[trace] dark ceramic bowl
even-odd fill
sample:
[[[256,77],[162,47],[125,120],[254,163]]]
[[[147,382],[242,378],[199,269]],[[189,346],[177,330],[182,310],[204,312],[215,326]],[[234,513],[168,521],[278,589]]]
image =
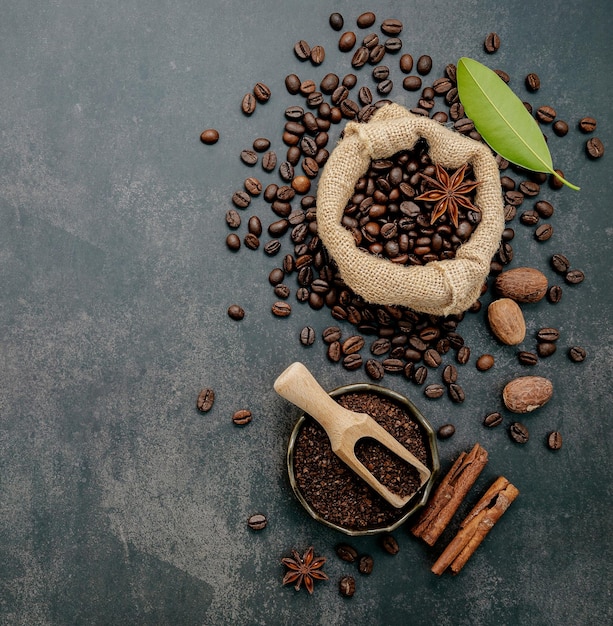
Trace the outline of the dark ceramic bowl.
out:
[[[317,521],[350,536],[370,535],[392,531],[398,528],[420,509],[424,506],[429,496],[440,467],[436,435],[435,431],[426,419],[410,400],[404,396],[389,389],[369,383],[357,383],[340,387],[330,391],[329,395],[335,398],[350,393],[373,393],[384,397],[398,405],[410,415],[414,421],[420,425],[428,448],[429,458],[428,466],[431,471],[431,475],[428,481],[417,491],[403,508],[398,510],[398,518],[386,526],[361,529],[346,528],[323,518],[304,497],[297,483],[294,472],[294,449],[299,432],[308,418],[305,414],[301,415],[290,436],[287,454],[287,464],[290,483],[297,498],[309,514]]]

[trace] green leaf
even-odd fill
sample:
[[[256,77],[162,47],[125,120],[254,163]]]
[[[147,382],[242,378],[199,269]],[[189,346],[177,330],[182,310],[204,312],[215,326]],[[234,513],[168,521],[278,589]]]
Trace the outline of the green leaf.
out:
[[[457,86],[460,99],[467,115],[474,123],[477,130],[492,149],[508,161],[532,171],[551,173],[566,185],[575,190],[580,188],[563,179],[553,168],[552,158],[543,134],[536,121],[527,110],[522,102],[496,73],[484,65],[472,59],[464,57],[457,62]]]

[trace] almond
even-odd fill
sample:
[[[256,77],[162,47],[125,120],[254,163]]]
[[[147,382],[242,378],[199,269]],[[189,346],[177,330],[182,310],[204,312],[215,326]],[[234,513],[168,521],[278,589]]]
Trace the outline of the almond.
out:
[[[495,289],[500,297],[510,298],[518,302],[533,303],[542,299],[547,292],[548,284],[546,276],[537,269],[528,267],[520,267],[503,272],[496,278],[495,285]]]
[[[520,343],[524,340],[526,332],[526,326],[523,314],[518,304],[513,300],[509,298],[502,298],[492,302],[488,308],[487,314],[491,330],[498,340],[507,345],[516,345]]]
[[[504,387],[502,395],[505,406],[511,411],[515,413],[527,413],[541,407],[551,399],[553,392],[553,386],[551,381],[547,378],[536,376],[526,376],[513,379]]]

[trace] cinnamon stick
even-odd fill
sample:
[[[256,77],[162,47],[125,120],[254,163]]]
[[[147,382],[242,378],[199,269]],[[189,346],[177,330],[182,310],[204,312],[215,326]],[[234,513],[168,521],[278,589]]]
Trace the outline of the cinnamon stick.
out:
[[[487,463],[489,453],[477,442],[469,453],[462,452],[441,482],[424,510],[411,530],[414,535],[424,540],[428,545],[433,546],[445,529],[466,495]]]
[[[499,477],[491,486],[463,521],[457,534],[436,561],[431,569],[433,573],[440,575],[449,567],[455,575],[460,571],[496,523],[519,494],[519,490],[504,477]]]

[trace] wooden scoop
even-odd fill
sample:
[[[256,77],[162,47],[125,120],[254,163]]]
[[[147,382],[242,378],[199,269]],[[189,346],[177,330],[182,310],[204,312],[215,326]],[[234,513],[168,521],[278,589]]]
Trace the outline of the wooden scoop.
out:
[[[403,497],[395,494],[374,477],[372,473],[357,459],[354,449],[357,442],[366,437],[371,438],[417,469],[420,476],[420,488],[426,483],[431,474],[430,470],[369,415],[348,410],[341,406],[322,388],[309,371],[302,363],[295,362],[279,375],[274,384],[274,388],[277,393],[302,409],[316,420],[325,430],[330,440],[332,449],[343,462],[380,495],[394,507],[401,508],[412,498],[413,494]]]

